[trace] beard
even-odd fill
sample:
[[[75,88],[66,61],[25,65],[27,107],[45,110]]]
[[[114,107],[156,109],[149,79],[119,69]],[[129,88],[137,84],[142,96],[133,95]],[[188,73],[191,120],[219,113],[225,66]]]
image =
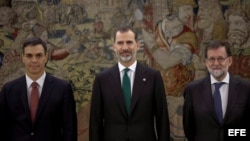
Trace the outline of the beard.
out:
[[[124,62],[128,62],[132,60],[132,55],[127,56],[123,57],[125,56],[119,56],[120,60]]]
[[[208,71],[216,78],[219,78],[223,76],[225,72],[221,70],[212,70]]]
[[[212,68],[208,68],[209,73],[215,78],[218,80],[222,80],[224,77],[225,76],[226,76],[227,71],[229,67],[228,66],[225,68],[218,68],[214,67]]]
[[[123,51],[125,52],[117,53],[116,54],[117,58],[122,62],[127,63],[134,59],[136,56],[136,52],[132,51],[131,52],[127,51]],[[122,54],[128,54],[126,56]]]

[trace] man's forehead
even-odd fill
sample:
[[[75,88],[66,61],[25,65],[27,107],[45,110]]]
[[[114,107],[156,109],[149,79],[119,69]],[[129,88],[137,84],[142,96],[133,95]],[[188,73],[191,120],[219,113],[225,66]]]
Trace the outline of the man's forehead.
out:
[[[207,52],[208,55],[221,54],[223,55],[226,54],[226,49],[223,47],[218,47],[220,48],[216,48],[208,49]]]
[[[38,48],[30,47],[26,47],[24,50],[24,54],[45,54],[45,52],[43,48]]]
[[[44,47],[40,44],[36,44],[38,45],[29,45],[25,47],[24,46],[24,50],[44,50]]]

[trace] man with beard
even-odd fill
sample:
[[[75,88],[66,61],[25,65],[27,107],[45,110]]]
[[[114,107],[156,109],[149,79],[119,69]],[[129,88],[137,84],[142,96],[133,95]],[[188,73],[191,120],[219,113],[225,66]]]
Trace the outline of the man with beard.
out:
[[[137,37],[137,33],[128,26],[124,26],[115,31],[113,47],[118,59],[118,63],[111,68],[104,71],[96,75],[93,86],[93,90],[91,102],[90,119],[90,129],[89,133],[90,141],[164,141],[170,141],[170,134],[168,113],[166,101],[165,91],[162,78],[160,72],[147,67],[138,62],[136,58],[137,51],[140,47]]]
[[[250,80],[250,68],[249,70],[250,64],[250,51],[249,42],[250,44],[249,33],[250,29],[249,26],[250,22],[245,12],[241,9],[228,9],[225,14],[226,20],[228,22],[229,26],[229,30],[227,34],[229,42],[231,45],[232,55],[233,61],[238,63],[233,63],[231,68],[230,66],[229,72],[240,77]]]
[[[233,62],[229,45],[227,42],[217,41],[213,41],[207,45],[205,49],[205,63],[210,75],[202,79],[189,83],[186,88],[184,92],[184,96],[185,100],[184,102],[183,117],[184,131],[188,141],[220,141],[229,140],[228,133],[228,129],[246,129],[247,133],[250,128],[250,120],[249,122],[250,114],[250,84],[249,82],[236,77],[230,74],[228,70],[232,63]],[[248,132],[247,135],[239,139],[237,138],[231,138],[242,141],[249,140]]]

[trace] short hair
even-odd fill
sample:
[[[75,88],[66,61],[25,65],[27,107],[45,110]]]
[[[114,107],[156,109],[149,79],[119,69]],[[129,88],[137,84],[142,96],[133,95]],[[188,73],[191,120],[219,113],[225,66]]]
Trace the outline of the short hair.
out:
[[[137,41],[138,37],[137,32],[134,30],[133,29],[131,26],[127,25],[123,26],[122,26],[116,29],[114,33],[114,42],[116,40],[116,36],[117,32],[122,32],[122,33],[126,32],[131,31],[133,32],[135,36],[135,40]]]
[[[29,45],[33,46],[41,44],[44,49],[46,55],[47,51],[47,47],[46,44],[43,40],[38,37],[32,37],[27,39],[26,39],[23,44],[23,52],[24,54],[24,50],[27,46],[31,46]]]
[[[207,54],[208,50],[213,49],[217,49],[221,47],[225,48],[226,50],[227,56],[232,56],[231,49],[230,48],[230,44],[228,42],[224,41],[216,40],[211,41],[206,47],[205,50],[205,58],[207,58]]]

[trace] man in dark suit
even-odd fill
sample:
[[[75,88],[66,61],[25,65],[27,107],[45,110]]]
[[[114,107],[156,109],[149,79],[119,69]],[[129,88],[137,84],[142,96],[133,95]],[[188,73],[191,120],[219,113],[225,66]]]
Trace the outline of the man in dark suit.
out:
[[[91,104],[90,117],[90,141],[170,141],[170,134],[168,112],[166,102],[165,92],[161,74],[157,71],[142,65],[136,59],[136,51],[140,48],[140,44],[137,40],[137,35],[128,25],[120,28],[115,32],[113,48],[118,58],[118,63],[113,66],[113,67],[102,72],[97,75],[94,82]],[[125,84],[131,86],[125,88]],[[127,75],[129,82],[126,81]]]
[[[185,101],[184,102],[184,110],[183,121],[185,134],[188,140],[189,141],[218,141],[237,140],[241,141],[245,140],[249,140],[250,130],[250,83],[246,81],[232,75],[227,71],[232,63],[232,58],[230,48],[228,42],[218,41],[213,41],[205,48],[205,63],[210,75],[200,80],[195,81],[190,83],[186,88],[184,94]],[[246,136],[241,136],[238,133],[237,136],[230,136],[229,129],[241,129],[247,132]]]
[[[25,66],[26,71],[26,75],[7,83],[4,85],[0,94],[0,139],[6,141],[77,141],[77,127],[76,108],[72,89],[69,83],[63,80],[53,77],[45,72],[45,64],[47,63],[48,55],[46,45],[40,38],[30,38],[25,41],[23,45],[23,53],[22,60]]]

